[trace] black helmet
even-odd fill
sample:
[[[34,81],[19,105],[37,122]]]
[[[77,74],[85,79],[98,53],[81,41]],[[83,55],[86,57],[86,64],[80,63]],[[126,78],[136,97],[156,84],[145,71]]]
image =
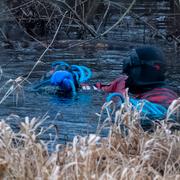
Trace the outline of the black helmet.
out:
[[[164,81],[165,79],[164,72],[165,74],[165,60],[164,56],[162,52],[159,48],[157,48],[150,46],[144,46],[146,47],[141,47],[132,50],[128,58],[129,59],[124,60],[123,68],[123,72],[127,74],[128,78],[126,84],[127,87],[132,86],[142,86],[155,85],[160,83]]]

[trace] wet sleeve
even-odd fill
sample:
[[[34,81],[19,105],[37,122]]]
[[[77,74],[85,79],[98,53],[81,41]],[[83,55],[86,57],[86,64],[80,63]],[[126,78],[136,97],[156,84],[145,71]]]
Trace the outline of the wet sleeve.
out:
[[[113,81],[109,84],[106,84],[106,85],[99,82],[97,82],[95,86],[96,86],[96,88],[100,89],[106,92],[111,93],[115,92],[122,93],[124,94],[125,90],[125,81],[127,78],[127,76],[122,76],[118,78]]]
[[[132,98],[130,98],[130,101],[132,104],[141,114],[142,115],[149,118],[150,119],[154,120],[163,119],[166,117],[167,109],[163,106],[159,104],[153,103],[147,100],[139,100]]]

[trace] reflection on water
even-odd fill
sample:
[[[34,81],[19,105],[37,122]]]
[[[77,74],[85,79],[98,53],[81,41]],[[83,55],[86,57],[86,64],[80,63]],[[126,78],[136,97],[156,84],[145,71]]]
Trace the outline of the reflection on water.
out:
[[[58,130],[58,140],[61,142],[68,140],[72,140],[73,135],[81,134],[94,133],[98,122],[98,118],[95,114],[96,112],[100,112],[102,105],[105,99],[104,93],[91,91],[87,92],[79,91],[77,97],[68,98],[64,98],[53,95],[54,96],[43,93],[40,94],[27,91],[29,84],[25,82],[24,86],[25,96],[24,100],[20,97],[18,105],[13,102],[13,96],[8,97],[0,106],[0,117],[4,118],[11,114],[15,114],[23,118],[24,116],[35,117],[41,117],[46,114],[50,116],[43,125],[47,127],[52,123]],[[73,64],[84,65],[91,68],[93,72],[93,76],[90,82],[92,84],[98,81],[106,83],[109,82],[118,76],[122,71],[122,63],[123,59],[131,48],[137,46],[137,44],[120,42],[118,47],[116,43],[112,43],[105,48],[107,49],[90,47],[87,48],[83,47],[76,48],[72,50],[66,51],[58,49],[52,51],[44,56],[41,63],[36,67],[29,79],[30,83],[37,81],[50,67],[51,62],[58,60],[68,62],[66,63]],[[29,72],[40,55],[44,51],[34,48],[29,49],[15,50],[7,50],[3,49],[1,50],[0,65],[3,70],[3,76],[0,83],[1,87],[10,78],[14,79],[16,77],[25,75]],[[179,58],[168,45],[166,48],[163,44],[163,48],[168,58],[168,82],[177,88],[180,82],[180,78],[179,74],[180,66]],[[42,138],[46,139],[49,138],[49,133],[55,134],[55,129],[50,130]],[[10,122],[14,127],[18,128],[18,121]],[[0,94],[1,98],[2,98],[7,89],[5,91],[1,91]]]

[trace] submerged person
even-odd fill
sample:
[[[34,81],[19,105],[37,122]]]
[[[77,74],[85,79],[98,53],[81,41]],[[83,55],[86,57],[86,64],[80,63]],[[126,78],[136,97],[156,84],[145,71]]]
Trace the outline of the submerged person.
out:
[[[70,65],[67,63],[60,61],[55,61],[57,62],[53,62],[51,66],[52,66],[50,71],[49,71],[41,78],[40,82],[39,82],[33,86],[33,90],[36,91],[45,91],[49,92],[49,89],[51,89],[50,92],[54,93],[52,94],[57,94],[63,96],[75,95],[78,89],[84,87],[84,83],[88,81],[91,77],[92,73],[90,69],[88,67],[77,65]]]
[[[165,73],[166,71],[165,60],[163,52],[158,48],[150,46],[146,46],[144,47],[140,47],[132,50],[128,58],[124,60],[123,69],[123,73],[126,74],[121,76],[110,83],[111,84],[105,85],[97,82],[96,87],[108,93],[119,93],[124,95],[126,88],[128,88],[131,102],[136,108],[142,100],[144,104],[142,111],[143,114],[146,115],[146,120],[141,124],[147,124],[147,118],[156,120],[165,118],[167,110],[172,101],[178,98],[178,96],[170,87],[166,85],[165,80]]]

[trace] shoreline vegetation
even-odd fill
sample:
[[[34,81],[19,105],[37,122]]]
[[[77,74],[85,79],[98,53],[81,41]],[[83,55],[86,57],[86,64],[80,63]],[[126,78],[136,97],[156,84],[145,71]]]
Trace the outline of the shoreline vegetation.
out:
[[[143,131],[139,124],[140,112],[133,110],[132,106],[126,96],[126,101],[120,108],[113,112],[113,102],[106,103],[103,105],[101,114],[97,114],[99,117],[99,121],[103,121],[103,123],[97,127],[97,133],[82,137],[83,136],[75,136],[72,142],[69,142],[65,145],[56,144],[56,150],[50,153],[48,150],[48,144],[38,138],[38,137],[47,130],[40,128],[42,123],[46,120],[46,116],[41,120],[34,118],[30,120],[27,116],[24,121],[20,123],[20,128],[19,132],[14,132],[10,126],[3,120],[0,121],[0,178],[11,179],[98,179],[138,179],[147,180],[152,179],[161,180],[180,179],[180,134],[178,130],[171,131],[171,123],[167,122],[171,119],[172,114],[179,115],[180,99],[175,100],[169,107],[167,114],[167,118],[159,123],[155,123],[156,127],[154,131],[150,133]],[[108,128],[109,133],[107,137],[101,137],[99,134],[104,128]],[[125,130],[119,125],[124,124]],[[102,116],[106,115],[106,118],[102,120]]]
[[[49,0],[51,1],[43,0],[36,1],[20,0],[19,1],[13,0],[3,0],[2,5],[0,5],[1,15],[2,19],[0,23],[0,37],[7,43],[11,43],[11,40],[22,41],[33,40],[38,43],[43,47],[47,48],[49,46],[45,44],[42,41],[52,40],[55,35],[56,39],[63,40],[76,39],[87,40],[91,39],[91,41],[98,39],[106,39],[107,37],[112,38],[112,33],[116,32],[115,30],[122,31],[123,36],[127,36],[126,32],[130,33],[131,32],[134,37],[133,31],[137,31],[138,28],[144,43],[148,41],[148,39],[161,39],[167,41],[167,43],[174,42],[177,49],[180,43],[178,28],[179,28],[179,0],[174,0],[170,1],[166,0],[162,3],[154,0],[150,2],[146,0],[142,3],[134,0],[126,1],[123,0],[119,2],[116,0],[111,1],[101,0],[88,0],[84,1],[80,0]],[[126,38],[122,36],[120,39]],[[137,42],[139,38],[135,38]]]

